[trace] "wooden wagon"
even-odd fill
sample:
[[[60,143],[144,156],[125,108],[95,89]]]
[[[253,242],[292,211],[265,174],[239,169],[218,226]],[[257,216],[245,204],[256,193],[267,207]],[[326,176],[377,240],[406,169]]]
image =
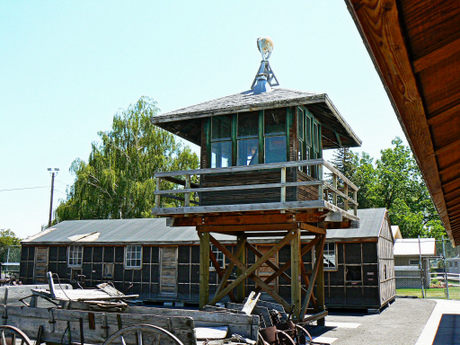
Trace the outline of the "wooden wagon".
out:
[[[0,312],[3,321],[0,327],[0,345],[29,345],[45,343],[50,344],[134,344],[138,345],[153,344],[197,345],[202,344],[268,344],[262,339],[286,336],[287,344],[300,344],[291,339],[288,335],[289,330],[279,330],[265,318],[250,314],[258,300],[250,301],[245,305],[252,303],[249,313],[244,309],[240,312],[223,308],[209,307],[208,311],[159,308],[127,305],[124,300],[137,297],[137,295],[125,295],[107,284],[102,284],[96,289],[73,289],[70,284],[55,285],[50,272],[48,274],[49,285],[0,286]],[[312,339],[307,336],[302,343],[310,343]],[[226,338],[225,342],[217,340],[209,341],[214,338]],[[296,332],[296,327],[292,323],[292,331]],[[268,308],[262,307],[267,315]],[[237,304],[233,308],[238,309]]]

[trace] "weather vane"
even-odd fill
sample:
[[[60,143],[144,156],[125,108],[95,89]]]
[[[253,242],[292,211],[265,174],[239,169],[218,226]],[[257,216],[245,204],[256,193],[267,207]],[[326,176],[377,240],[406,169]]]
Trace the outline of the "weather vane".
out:
[[[255,77],[251,87],[255,94],[270,91],[272,86],[278,86],[279,83],[274,73],[269,64],[268,58],[269,59],[274,48],[273,40],[267,36],[265,37],[259,37],[257,40],[257,46],[262,56],[262,60],[258,72]]]

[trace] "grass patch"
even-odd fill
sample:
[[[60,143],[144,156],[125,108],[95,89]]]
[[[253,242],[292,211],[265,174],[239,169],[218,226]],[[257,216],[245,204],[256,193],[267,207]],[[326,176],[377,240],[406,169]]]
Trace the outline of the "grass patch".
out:
[[[425,297],[428,298],[442,299],[446,299],[446,288],[430,288],[425,290]],[[405,288],[407,289],[396,289],[396,296],[414,296],[422,298],[422,289]],[[449,295],[450,299],[460,299],[460,287],[449,287]]]

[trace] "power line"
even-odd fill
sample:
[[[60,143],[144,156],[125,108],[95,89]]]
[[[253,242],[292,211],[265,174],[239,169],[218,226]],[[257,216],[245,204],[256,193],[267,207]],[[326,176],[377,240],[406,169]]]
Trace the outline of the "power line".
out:
[[[43,186],[39,187],[26,187],[20,188],[4,189],[0,189],[0,192],[18,191],[23,190],[38,189],[45,188],[50,188],[47,186]]]

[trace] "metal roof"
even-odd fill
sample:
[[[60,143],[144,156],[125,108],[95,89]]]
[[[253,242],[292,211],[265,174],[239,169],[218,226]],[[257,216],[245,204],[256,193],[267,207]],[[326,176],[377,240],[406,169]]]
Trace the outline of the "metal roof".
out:
[[[144,218],[142,219],[88,220],[80,220],[64,221],[22,241],[23,245],[32,244],[64,245],[77,244],[109,245],[132,244],[154,244],[158,245],[165,244],[200,244],[195,227],[167,227],[165,218]],[[355,229],[333,229],[327,231],[327,239],[344,239],[378,237],[383,224],[386,209],[364,209],[357,212],[360,219],[360,227]],[[221,241],[235,242],[235,236],[217,234],[212,235]],[[270,238],[255,240],[262,242],[270,241]]]
[[[329,139],[323,141],[323,148],[334,148],[339,147],[337,141],[336,134],[340,136],[341,143],[346,147],[361,146],[361,141],[335,107],[327,94],[307,92],[276,87],[269,91],[256,94],[251,90],[219,98],[152,117],[151,122],[168,131],[201,146],[201,119],[212,116],[241,112],[253,111],[301,105],[307,107],[323,125],[323,135]]]
[[[141,219],[130,219],[90,220],[78,220],[64,221],[22,241],[22,244],[88,244],[105,245],[134,244],[174,244],[178,243],[182,244],[199,243],[199,239],[197,235],[195,227],[172,227],[166,226],[166,218],[160,218],[156,219],[148,218]],[[221,235],[215,237],[221,240],[234,240],[232,236]]]
[[[358,228],[344,229],[331,229],[327,230],[327,239],[336,239],[369,238],[378,238],[382,229],[387,212],[386,208],[376,208],[374,209],[358,209],[358,216],[360,220]],[[390,228],[389,230],[390,234],[391,232]]]
[[[408,239],[396,239],[394,245],[394,256],[414,256],[414,255],[431,256],[436,255],[436,243],[434,238],[424,238],[420,239],[414,238]]]

